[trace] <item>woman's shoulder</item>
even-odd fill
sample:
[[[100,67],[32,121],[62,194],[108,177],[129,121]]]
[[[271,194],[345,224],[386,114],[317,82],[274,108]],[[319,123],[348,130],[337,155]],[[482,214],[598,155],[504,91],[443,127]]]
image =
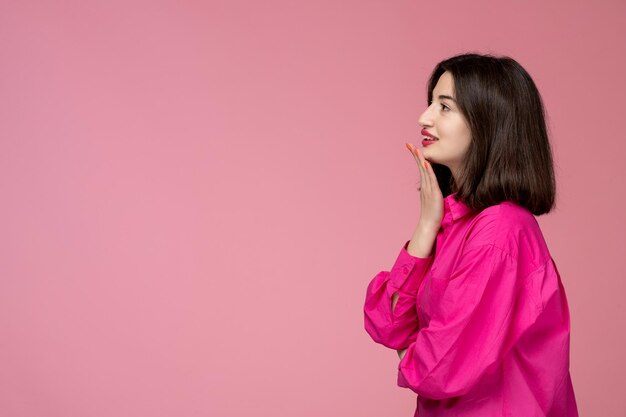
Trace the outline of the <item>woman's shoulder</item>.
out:
[[[475,220],[485,222],[497,223],[501,227],[508,228],[532,228],[538,225],[535,217],[528,209],[517,204],[511,201],[505,201],[498,204],[488,207],[484,209],[476,215]]]
[[[506,201],[486,208],[474,216],[470,223],[466,237],[470,246],[489,244],[497,247],[511,256],[516,257],[529,255],[539,264],[550,255],[539,225],[535,217],[529,210],[510,201]]]

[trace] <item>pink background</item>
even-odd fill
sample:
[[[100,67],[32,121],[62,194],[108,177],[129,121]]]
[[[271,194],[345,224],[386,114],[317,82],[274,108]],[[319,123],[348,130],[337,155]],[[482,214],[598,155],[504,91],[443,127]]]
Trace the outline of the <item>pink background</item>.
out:
[[[419,219],[418,170],[404,143],[418,140],[417,117],[425,109],[426,79],[437,61],[460,52],[507,54],[518,60],[533,76],[545,100],[555,153],[558,195],[556,212],[538,219],[566,286],[572,318],[571,370],[581,416],[623,417],[626,375],[624,218],[626,71],[626,4],[622,1],[476,1],[472,2],[348,1],[118,1],[1,1],[0,10],[0,173],[2,247],[0,253],[0,416],[214,416],[412,416],[416,394],[396,386],[398,354],[372,342],[364,331],[362,307],[366,285],[378,271],[389,268]]]

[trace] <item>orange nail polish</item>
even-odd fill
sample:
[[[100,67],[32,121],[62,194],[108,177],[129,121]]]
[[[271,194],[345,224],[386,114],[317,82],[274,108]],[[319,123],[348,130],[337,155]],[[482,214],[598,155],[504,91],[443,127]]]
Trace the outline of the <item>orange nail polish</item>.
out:
[[[406,143],[406,145],[407,149],[411,150],[411,147],[409,143]]]
[[[424,161],[424,166],[425,170],[427,167],[427,163],[428,162]]]

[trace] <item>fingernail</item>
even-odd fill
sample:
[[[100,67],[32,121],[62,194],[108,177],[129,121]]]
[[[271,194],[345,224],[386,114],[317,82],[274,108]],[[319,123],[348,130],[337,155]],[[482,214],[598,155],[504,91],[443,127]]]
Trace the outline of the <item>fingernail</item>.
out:
[[[407,149],[411,150],[411,147],[409,143],[406,143],[406,145]]]
[[[427,163],[428,162],[424,161],[424,166],[425,170],[427,167]]]

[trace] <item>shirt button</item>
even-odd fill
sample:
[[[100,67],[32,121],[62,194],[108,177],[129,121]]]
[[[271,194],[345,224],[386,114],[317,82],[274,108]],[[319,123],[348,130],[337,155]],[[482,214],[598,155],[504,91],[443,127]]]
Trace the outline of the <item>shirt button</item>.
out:
[[[403,269],[404,274],[408,274],[409,272],[409,268],[406,266],[404,266]]]

